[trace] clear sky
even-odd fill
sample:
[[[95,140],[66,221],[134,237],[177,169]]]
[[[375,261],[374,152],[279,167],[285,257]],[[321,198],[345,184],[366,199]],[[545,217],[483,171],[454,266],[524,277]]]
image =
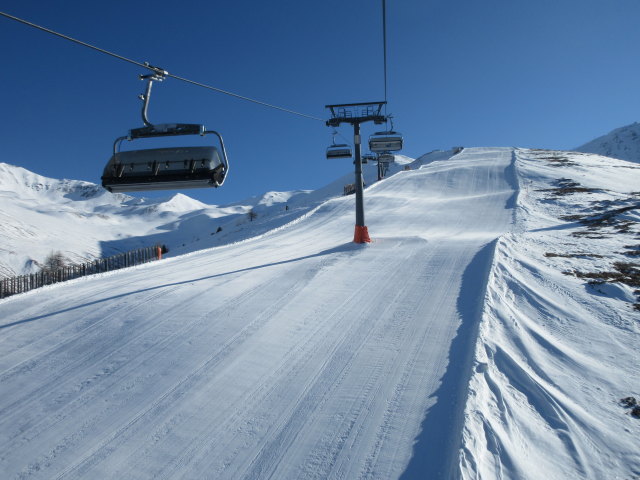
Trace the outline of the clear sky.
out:
[[[613,129],[640,120],[640,1],[632,0],[387,0],[388,74],[388,112],[394,115],[396,129],[405,135],[405,155],[416,157],[429,151],[457,146],[518,146],[569,150]],[[381,0],[276,0],[269,2],[255,0],[174,2],[3,0],[0,10],[132,59],[161,66],[173,74],[318,117],[327,118],[326,104],[383,100],[383,74]],[[137,78],[140,68],[0,17],[0,106],[0,161],[20,166],[46,176],[87,180],[98,183],[116,137],[142,124],[138,96],[145,87]],[[325,160],[325,148],[331,141],[330,129],[320,121],[301,118],[170,79],[155,85],[148,117],[155,123],[202,123],[224,135],[232,165],[227,183],[220,189],[190,190],[183,192],[210,204],[224,204],[273,190],[315,189],[352,170],[350,160]],[[362,126],[365,136],[374,131],[373,124]],[[350,139],[350,126],[339,130]]]

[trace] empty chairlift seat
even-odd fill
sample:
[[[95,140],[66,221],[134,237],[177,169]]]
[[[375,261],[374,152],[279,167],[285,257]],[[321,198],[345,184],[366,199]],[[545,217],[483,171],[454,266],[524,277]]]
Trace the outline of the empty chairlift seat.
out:
[[[346,144],[333,144],[327,148],[326,153],[326,159],[345,158],[352,158],[352,151],[350,146]]]
[[[385,132],[377,132],[371,135],[369,139],[369,149],[373,152],[389,152],[398,151],[403,148],[403,138],[400,133],[392,131]]]
[[[213,146],[199,146],[197,147],[181,147],[148,149],[118,152],[111,157],[104,170],[102,178],[102,185],[108,190],[114,193],[123,192],[215,187],[222,184],[226,173],[225,164],[217,148]]]
[[[179,123],[153,124],[146,118],[153,81],[162,81],[168,73],[162,69],[145,64],[153,73],[139,77],[148,81],[145,94],[139,96],[143,100],[142,113],[143,127],[131,129],[128,135],[117,138],[113,145],[113,154],[105,166],[102,177],[102,186],[113,193],[124,192],[212,187],[222,186],[229,169],[229,165],[223,140],[218,132],[206,129],[202,124]],[[119,151],[123,140],[132,140],[192,136],[205,137],[213,134],[218,140],[214,145],[192,146],[181,146],[166,148],[140,149],[125,151]]]
[[[105,166],[102,177],[102,186],[113,193],[141,191],[184,189],[193,188],[217,187],[222,185],[228,172],[228,162],[222,138],[217,132],[208,130],[201,124],[170,124],[150,125],[144,127],[130,130],[128,136],[118,138],[114,143],[113,154]],[[202,137],[210,134],[218,137],[219,150],[215,145],[187,146],[120,151],[120,145],[125,140],[192,135]]]

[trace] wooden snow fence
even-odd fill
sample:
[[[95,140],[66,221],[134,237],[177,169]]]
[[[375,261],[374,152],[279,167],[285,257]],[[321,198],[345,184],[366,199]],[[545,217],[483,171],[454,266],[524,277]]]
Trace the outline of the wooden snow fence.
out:
[[[37,273],[6,278],[0,280],[0,299],[8,297],[19,293],[23,293],[43,286],[61,282],[85,276],[129,267],[163,258],[161,253],[166,252],[166,247],[155,246],[146,247],[85,263],[65,266],[55,270],[44,270]]]

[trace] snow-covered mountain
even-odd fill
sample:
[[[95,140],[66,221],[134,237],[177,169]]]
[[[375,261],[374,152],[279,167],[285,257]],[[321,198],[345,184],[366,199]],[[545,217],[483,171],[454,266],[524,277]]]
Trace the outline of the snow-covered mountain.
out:
[[[575,149],[575,151],[589,153],[594,153],[608,157],[626,160],[638,163],[640,163],[640,123],[636,122],[634,123],[614,130],[607,134],[597,138]]]
[[[233,242],[139,266],[61,283],[0,300],[0,478],[208,478],[513,479],[634,478],[640,474],[640,420],[632,415],[638,398],[639,281],[640,165],[592,154],[508,148],[467,148],[460,153],[434,152],[404,165],[383,182],[368,182],[365,194],[366,219],[373,243],[353,245],[353,196],[340,196],[345,178],[319,192],[271,193],[249,203],[263,212],[263,223],[246,222]]]
[[[60,180],[44,177],[17,166],[0,162],[0,278],[37,272],[51,252],[59,252],[71,263],[80,263],[142,247],[162,244],[168,247],[170,256],[234,242],[246,237],[249,231],[254,235],[281,226],[302,215],[330,197],[342,194],[344,185],[353,182],[353,174],[347,175],[316,191],[301,190],[286,192],[270,192],[226,206],[208,205],[181,194],[161,199],[137,198],[122,194],[113,194],[92,183],[74,180]],[[365,181],[372,184],[378,175],[375,166],[369,164],[365,169]],[[391,174],[414,160],[399,154],[397,164],[391,167]],[[431,152],[430,159],[437,158],[443,152]],[[256,213],[255,218],[249,220],[248,211]]]
[[[40,176],[21,168],[2,163],[0,167],[0,198],[2,203],[0,227],[0,275],[8,276],[36,271],[46,256],[54,251],[60,251],[72,262],[79,262],[118,252],[118,246],[108,247],[107,243],[122,239],[123,250],[130,245],[134,248],[141,246],[134,238],[151,234],[159,219],[149,220],[154,216],[145,203],[123,195],[112,195],[95,184],[72,180],[56,180]]]

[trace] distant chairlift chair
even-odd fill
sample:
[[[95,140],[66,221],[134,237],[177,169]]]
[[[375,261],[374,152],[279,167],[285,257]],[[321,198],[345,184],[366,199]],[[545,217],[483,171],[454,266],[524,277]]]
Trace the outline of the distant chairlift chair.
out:
[[[390,152],[402,150],[403,146],[403,138],[400,133],[392,131],[387,131],[385,132],[376,132],[369,137],[369,148],[371,152]]]
[[[113,193],[124,192],[211,187],[222,186],[228,173],[229,165],[223,140],[218,132],[209,130],[199,124],[163,124],[153,125],[148,121],[147,110],[153,81],[161,81],[167,73],[160,69],[154,69],[156,73],[140,77],[148,80],[146,91],[141,97],[143,101],[142,118],[145,126],[130,130],[127,136],[117,138],[114,143],[113,154],[104,169],[102,177],[102,186]],[[190,146],[136,150],[120,152],[121,141],[158,137],[169,137],[187,135],[198,135],[203,136],[210,134],[217,136],[219,142],[220,150],[214,146]]]
[[[333,144],[327,148],[326,153],[326,159],[347,158],[352,158],[352,151],[350,146],[346,144]]]
[[[326,150],[326,158],[328,159],[347,158],[351,158],[353,154],[351,146],[347,144],[336,144],[336,136],[338,133],[334,128],[333,135],[332,143]]]

